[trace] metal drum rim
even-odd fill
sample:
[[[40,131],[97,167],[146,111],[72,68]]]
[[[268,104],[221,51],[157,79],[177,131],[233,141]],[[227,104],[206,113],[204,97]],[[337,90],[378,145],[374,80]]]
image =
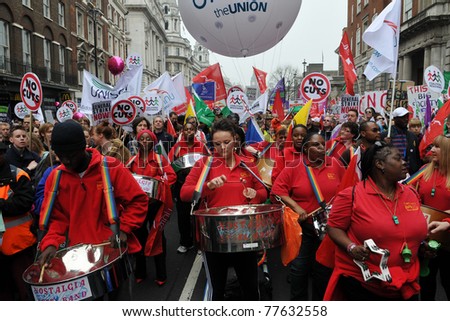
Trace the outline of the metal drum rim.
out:
[[[252,204],[250,205],[236,205],[232,206],[214,207],[206,209],[198,210],[193,212],[193,215],[203,217],[223,217],[246,216],[252,216],[270,213],[273,213],[284,209],[284,206],[280,204]],[[237,207],[274,207],[270,210],[268,210],[252,213],[228,213],[224,214],[216,213],[207,213],[210,211],[214,209],[224,208],[234,208]]]
[[[92,274],[96,273],[100,271],[104,268],[111,265],[120,259],[125,255],[126,255],[128,251],[128,247],[127,246],[123,249],[123,253],[122,256],[118,256],[113,260],[101,267],[89,272],[84,274],[85,275],[79,275],[71,278],[56,282],[38,283],[30,282],[25,279],[25,274],[29,269],[32,266],[37,264],[38,263],[34,263],[27,268],[22,274],[22,278],[24,282],[30,285],[37,286],[49,286],[64,283],[78,279],[83,277],[87,277]],[[72,249],[77,247],[93,245],[96,245],[94,244],[88,244],[82,243],[77,245],[76,245],[65,248],[57,251],[56,253],[65,251],[67,252]]]

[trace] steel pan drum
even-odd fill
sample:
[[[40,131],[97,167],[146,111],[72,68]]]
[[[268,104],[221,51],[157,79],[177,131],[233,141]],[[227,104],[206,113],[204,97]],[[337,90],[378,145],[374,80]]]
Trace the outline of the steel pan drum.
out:
[[[270,187],[272,186],[272,182],[271,178],[272,172],[275,162],[274,160],[267,158],[260,158],[257,163],[257,167],[261,176],[263,182],[269,186]]]
[[[228,253],[254,251],[273,248],[282,245],[284,240],[282,218],[284,210],[282,205],[276,204],[262,204],[258,205],[248,205],[220,207],[206,209],[194,211],[194,219],[196,231],[195,236],[197,246],[200,250],[209,252]]]
[[[50,261],[50,265],[43,271],[42,278],[42,282],[39,282],[41,277],[41,269],[37,263],[35,263],[26,269],[22,276],[36,301],[70,301],[91,300],[99,298],[108,293],[118,288],[129,276],[132,272],[132,270],[127,253],[127,248],[113,248],[109,245],[95,245],[81,244],[58,251],[55,257]]]
[[[133,176],[140,186],[150,199],[159,200],[161,201],[161,194],[160,189],[162,185],[162,182],[156,179],[151,177],[134,174],[133,175]]]
[[[200,153],[188,153],[172,162],[172,166],[175,172],[177,173],[181,170],[189,168],[192,168],[197,161],[203,157],[204,157],[204,155]]]
[[[427,224],[433,221],[441,221],[445,218],[450,218],[450,214],[433,208],[422,204],[421,209],[427,220]],[[431,235],[430,233],[429,238],[430,239],[435,240],[441,243],[441,248],[446,249],[444,250],[450,251],[450,234],[448,231],[444,231]]]

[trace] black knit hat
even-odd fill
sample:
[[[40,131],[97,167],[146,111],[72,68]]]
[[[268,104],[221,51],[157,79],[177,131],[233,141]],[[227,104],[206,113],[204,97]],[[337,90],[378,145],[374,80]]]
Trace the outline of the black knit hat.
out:
[[[77,122],[73,120],[68,120],[64,122],[56,124],[54,128],[52,133],[51,144],[52,148],[56,153],[61,152],[68,152],[85,149],[86,145],[86,142],[83,130],[81,125]]]

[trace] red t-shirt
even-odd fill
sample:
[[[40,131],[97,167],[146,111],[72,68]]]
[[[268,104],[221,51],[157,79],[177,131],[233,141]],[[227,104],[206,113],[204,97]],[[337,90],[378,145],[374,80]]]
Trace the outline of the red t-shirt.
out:
[[[429,206],[442,211],[450,210],[450,188],[446,188],[446,177],[440,174],[438,169],[435,169],[432,176],[427,182],[423,176],[422,176],[418,183],[418,187],[417,189],[421,199],[422,204]],[[434,196],[431,195],[433,187],[435,188]]]
[[[313,211],[320,207],[309,180],[307,174],[305,165],[302,159],[298,159],[288,165],[280,174],[272,187],[271,194],[281,196],[290,196],[301,207],[308,213]],[[327,158],[327,164],[319,168],[313,168],[313,172],[324,198],[327,203],[334,197],[341,181],[345,170],[334,158]]]
[[[244,205],[249,203],[247,199],[243,194],[244,186],[254,188],[258,194],[249,202],[252,204],[259,204],[264,202],[267,198],[267,192],[264,186],[251,174],[245,169],[238,165],[244,161],[236,154],[234,154],[236,164],[232,169],[226,166],[222,157],[214,157],[211,167],[202,190],[202,196],[209,207],[218,207],[232,205]],[[180,196],[182,201],[187,202],[191,201],[196,186],[206,161],[207,156],[197,161],[187,177],[184,185],[181,190]],[[212,190],[207,187],[207,182],[221,175],[227,176],[227,181],[222,187]],[[260,178],[258,170],[252,163],[246,163],[251,170]],[[245,180],[244,185],[240,180],[241,178]],[[200,204],[204,209],[204,201]]]
[[[334,290],[340,275],[350,276],[360,281],[363,286],[380,296],[395,298],[407,297],[418,293],[419,289],[417,282],[420,266],[418,258],[418,250],[421,243],[427,236],[427,225],[426,220],[420,208],[420,202],[417,193],[410,187],[398,184],[394,200],[390,200],[383,195],[379,196],[373,187],[375,183],[371,179],[357,183],[352,197],[353,187],[348,188],[339,193],[333,203],[327,226],[344,230],[350,239],[357,245],[362,245],[366,239],[372,239],[379,248],[389,250],[390,254],[387,264],[393,279],[391,283],[376,281],[364,282],[361,270],[353,261],[352,257],[344,250],[336,247],[335,268],[324,299],[332,299]],[[371,271],[375,268],[379,270],[380,255],[372,253],[366,261]],[[412,253],[411,263],[405,263],[401,254],[405,241]],[[394,207],[399,224],[394,224],[393,217]]]
[[[189,153],[198,153],[206,155],[210,153],[205,145],[205,144],[196,139],[195,138],[193,146],[189,146],[187,142],[182,140],[178,141],[171,149],[168,155],[170,161],[173,161]]]
[[[297,151],[296,151],[294,147],[285,147],[282,154],[276,157],[274,166],[272,170],[272,174],[271,176],[272,180],[272,184],[274,182],[281,172],[286,166],[288,164],[292,162],[297,159],[299,159],[302,157],[302,153]]]

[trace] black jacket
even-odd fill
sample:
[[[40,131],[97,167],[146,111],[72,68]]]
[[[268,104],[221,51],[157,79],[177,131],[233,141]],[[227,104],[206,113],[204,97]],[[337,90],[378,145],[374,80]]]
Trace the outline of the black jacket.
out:
[[[158,140],[158,144],[161,140],[167,154],[169,154],[169,152],[171,148],[174,144],[174,140],[173,136],[169,134],[163,130],[163,131],[159,133],[155,133],[156,136]]]
[[[22,169],[29,174],[32,180],[34,175],[34,171],[30,171],[26,168],[33,160],[39,163],[40,159],[39,155],[25,148],[22,154],[18,149],[13,146],[15,145],[10,145],[6,152],[5,157],[8,163]]]

